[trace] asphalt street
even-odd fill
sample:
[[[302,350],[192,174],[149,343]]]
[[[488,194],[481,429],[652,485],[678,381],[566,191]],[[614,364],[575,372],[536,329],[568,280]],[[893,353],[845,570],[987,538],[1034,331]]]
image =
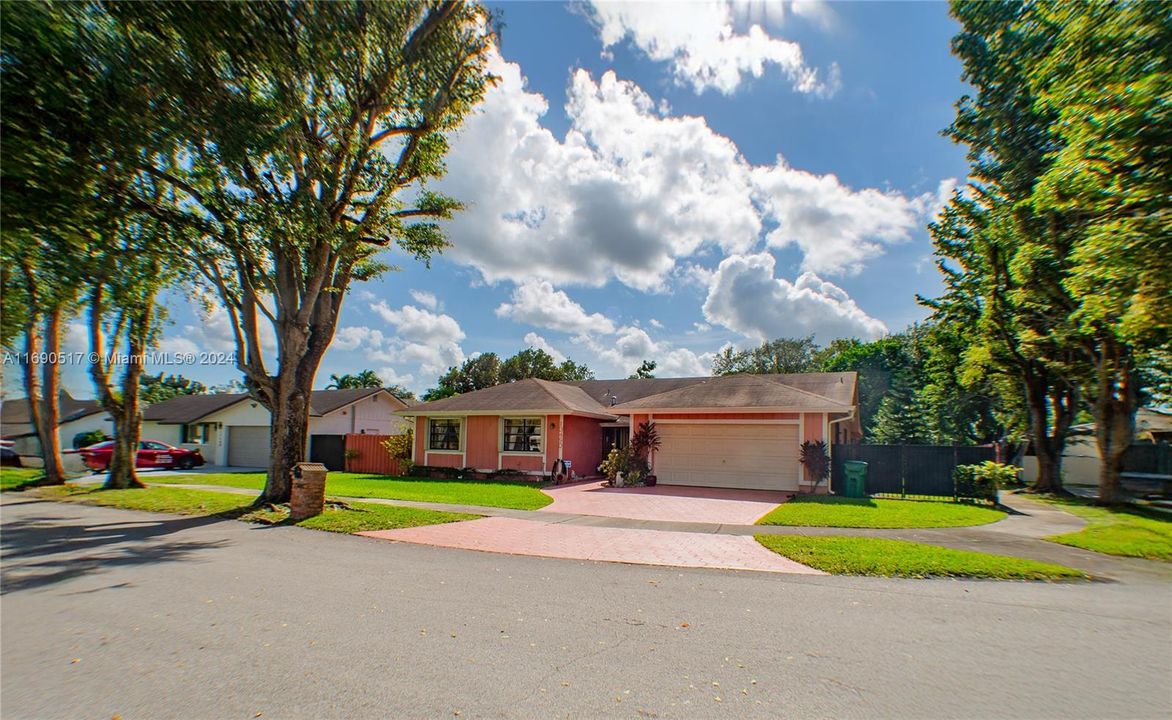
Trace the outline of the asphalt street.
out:
[[[5,718],[547,718],[551,717],[1164,718],[1172,713],[1172,585],[1154,575],[1122,582],[1061,584],[821,577],[635,566],[478,553],[205,518],[186,518],[28,500],[12,495],[3,498],[0,664],[0,714]]]

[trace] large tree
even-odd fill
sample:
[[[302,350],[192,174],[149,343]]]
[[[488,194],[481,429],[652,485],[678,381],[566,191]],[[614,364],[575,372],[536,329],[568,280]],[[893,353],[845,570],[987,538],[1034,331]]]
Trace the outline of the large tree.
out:
[[[575,381],[592,379],[595,374],[586,366],[567,359],[559,363],[547,352],[538,348],[526,348],[502,361],[495,353],[483,353],[468,359],[459,367],[452,367],[437,380],[437,386],[425,392],[422,399],[428,401],[491,387],[500,384],[530,378],[535,378],[553,381]]]
[[[1166,358],[1172,339],[1172,236],[1169,200],[1172,196],[1172,64],[1172,24],[1167,3],[1137,1],[1062,3],[1051,0],[1037,4],[1031,22],[1054,41],[1049,53],[1035,57],[1028,76],[1038,111],[1054,116],[1048,164],[1031,198],[1038,211],[1074,216],[1082,232],[1073,249],[1063,287],[1074,300],[1078,347],[1090,362],[1083,393],[1093,412],[1101,464],[1099,500],[1107,503],[1119,500],[1122,459],[1134,436],[1134,420],[1141,396],[1141,370]]]
[[[310,391],[322,358],[333,337],[342,303],[353,282],[369,279],[388,269],[373,256],[390,246],[425,262],[448,244],[437,222],[460,208],[459,202],[427,188],[428,181],[443,175],[449,135],[480,100],[492,79],[485,69],[491,42],[490,19],[480,6],[456,2],[351,2],[313,3],[274,0],[248,3],[131,3],[112,6],[121,20],[173,47],[169,62],[154,64],[154,89],[183,111],[187,123],[180,129],[185,162],[181,169],[147,162],[143,169],[184,196],[186,212],[173,215],[172,222],[197,229],[203,239],[191,246],[191,261],[225,309],[237,348],[237,362],[249,391],[271,414],[271,454],[266,483],[258,502],[282,502],[289,498],[292,466],[306,457]],[[271,324],[277,341],[272,358],[261,347],[261,323]]]
[[[813,335],[802,338],[782,338],[766,341],[757,347],[739,351],[729,347],[724,349],[713,359],[713,375],[725,375],[743,373],[765,374],[778,373],[796,373],[809,372],[815,370],[818,347]]]
[[[1039,106],[1027,79],[1031,64],[1051,50],[1052,37],[1031,21],[1032,5],[1012,2],[974,2],[958,0],[952,4],[953,15],[962,23],[962,31],[953,39],[953,51],[964,65],[964,78],[975,91],[958,102],[956,118],[945,135],[968,148],[969,186],[957,192],[930,229],[946,289],[941,297],[926,301],[938,323],[958,325],[967,344],[963,359],[970,376],[994,376],[1014,385],[1029,416],[1029,436],[1038,459],[1037,491],[1051,492],[1061,490],[1061,462],[1066,438],[1080,403],[1078,376],[1084,369],[1073,347],[1070,317],[1076,304],[1062,284],[1071,249],[1079,234],[1078,223],[1067,213],[1040,209],[1029,202],[1038,177],[1048,168],[1054,112]]]
[[[139,398],[146,405],[162,402],[179,396],[204,394],[208,392],[208,388],[204,384],[186,377],[181,374],[166,374],[160,371],[157,375],[143,374],[139,381]]]
[[[103,11],[95,5],[75,3],[21,3],[5,8],[1,29],[0,97],[3,139],[0,172],[4,200],[2,204],[4,287],[4,342],[9,348],[17,342],[13,329],[21,327],[25,389],[45,463],[45,482],[56,483],[64,480],[57,429],[60,365],[80,357],[61,353],[61,330],[75,310],[86,284],[91,250],[105,241],[103,229],[108,226],[130,177],[122,160],[125,150],[138,144],[140,125],[127,123],[129,117],[140,117],[142,95],[128,79],[128,48]]]

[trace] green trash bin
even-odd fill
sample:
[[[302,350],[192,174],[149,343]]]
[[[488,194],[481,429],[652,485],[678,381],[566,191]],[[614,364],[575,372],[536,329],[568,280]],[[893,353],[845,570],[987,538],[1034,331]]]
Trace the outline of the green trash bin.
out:
[[[866,485],[867,463],[862,461],[844,461],[845,486],[845,496],[853,498],[862,498],[866,496]]]

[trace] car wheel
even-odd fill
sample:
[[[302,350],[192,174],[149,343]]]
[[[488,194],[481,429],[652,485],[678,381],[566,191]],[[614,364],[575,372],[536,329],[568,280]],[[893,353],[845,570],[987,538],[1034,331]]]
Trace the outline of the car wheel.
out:
[[[184,470],[191,470],[194,466],[194,461],[190,458],[182,458],[178,464],[178,468]]]

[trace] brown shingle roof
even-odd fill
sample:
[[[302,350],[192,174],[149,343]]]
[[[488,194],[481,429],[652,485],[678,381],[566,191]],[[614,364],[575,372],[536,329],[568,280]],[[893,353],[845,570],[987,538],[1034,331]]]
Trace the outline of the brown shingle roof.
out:
[[[218,394],[204,394],[182,395],[147,406],[143,412],[143,420],[165,424],[186,424],[196,422],[202,418],[226,408],[249,397],[246,393],[220,393]]]
[[[608,380],[594,380],[578,381],[567,383],[582,389],[604,407],[626,402],[684,387],[711,379],[708,375],[701,377],[671,378],[643,378]]]
[[[776,375],[741,375],[714,377],[578,381],[565,383],[528,379],[417,405],[399,413],[405,415],[514,412],[519,411],[584,414],[599,417],[643,409],[698,408],[778,408],[849,412],[854,404],[857,373],[849,372]],[[611,397],[617,397],[618,403],[612,406]]]
[[[61,391],[58,397],[59,417],[59,422],[64,423],[91,415],[103,412],[103,408],[97,400],[89,400],[75,399],[67,391]],[[0,407],[0,423],[8,425],[30,424],[31,419],[28,399],[22,397],[3,401]]]
[[[576,414],[608,419],[614,419],[603,407],[580,388],[571,385],[536,379],[525,379],[519,381],[507,383],[473,392],[424,403],[399,411],[400,415],[420,415],[446,413],[532,412],[543,414]]]
[[[695,383],[657,394],[622,403],[610,408],[611,412],[624,413],[641,410],[692,409],[773,408],[848,412],[852,409],[857,375],[853,373],[817,373],[778,375],[737,375],[710,377]]]
[[[378,393],[384,393],[392,404],[399,408],[405,407],[407,405],[383,388],[354,388],[350,389],[320,390],[312,391],[311,400],[311,415],[324,415],[339,409],[356,401]]]

